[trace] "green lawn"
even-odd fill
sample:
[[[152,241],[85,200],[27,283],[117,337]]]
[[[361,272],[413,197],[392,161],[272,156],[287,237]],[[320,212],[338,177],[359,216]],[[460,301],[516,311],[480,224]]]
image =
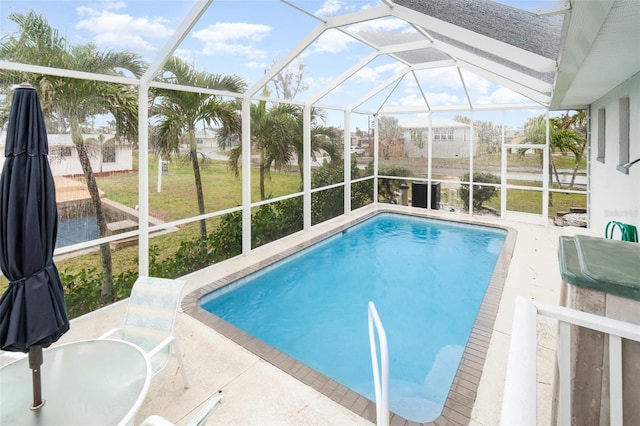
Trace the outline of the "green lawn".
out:
[[[542,192],[534,190],[515,189],[511,188],[507,190],[507,210],[526,213],[538,214],[542,214]],[[550,194],[552,205],[549,206],[549,217],[555,217],[557,212],[568,211],[571,207],[578,208],[586,208],[586,194],[581,194],[554,192]],[[497,196],[482,205],[500,210],[500,190]]]
[[[157,193],[157,161],[153,156],[150,160],[149,185],[150,215],[165,221],[177,220],[198,215],[194,178],[190,163],[179,159],[170,163],[168,176],[162,176],[162,191]],[[236,177],[229,169],[225,161],[208,160],[202,164],[201,173],[204,189],[204,199],[207,212],[217,211],[241,205],[241,176]],[[119,173],[97,178],[98,185],[105,197],[132,208],[138,205],[138,173]],[[199,230],[197,222],[182,226],[179,231],[158,236],[151,239],[150,244],[158,247],[160,260],[174,252],[182,240],[188,240],[198,235]],[[288,171],[284,172],[273,171],[265,183],[265,191],[268,196],[275,197],[298,192],[300,185],[300,178],[295,167],[295,172]],[[112,251],[114,275],[125,270],[137,270],[138,246],[131,246]],[[60,270],[68,269],[73,271],[95,268],[101,271],[99,255],[97,251],[55,262]],[[259,201],[259,171],[252,168],[252,201]],[[207,231],[213,230],[219,220],[215,218],[207,220]],[[7,284],[6,280],[0,276],[0,291],[4,291]]]
[[[198,215],[197,208],[193,173],[189,162],[182,159],[175,159],[169,166],[168,175],[162,177],[162,191],[157,193],[157,161],[153,156],[150,160],[149,181],[150,216],[166,221],[176,220]],[[213,212],[241,205],[241,177],[233,174],[228,167],[227,161],[208,160],[202,163],[201,170],[206,211]],[[105,193],[105,197],[132,208],[138,205],[138,173],[134,172],[118,174],[97,178],[99,188]],[[295,167],[288,171],[273,171],[265,183],[266,194],[272,198],[298,192],[301,185],[299,175]],[[182,241],[191,239],[198,234],[198,223],[193,223],[181,227],[178,231],[151,238],[151,245],[158,247],[158,257],[161,259],[173,253]],[[508,210],[536,213],[541,213],[541,192],[535,191],[508,189]],[[114,274],[124,271],[137,269],[138,246],[132,246],[112,251]],[[60,271],[68,268],[74,271],[94,268],[101,270],[98,251],[57,262]],[[587,196],[580,194],[553,193],[553,205],[550,209],[550,216],[554,216],[557,211],[565,211],[572,207],[585,207]],[[252,201],[259,201],[259,177],[257,168],[252,168]],[[478,164],[490,165],[499,160],[499,154],[477,157]],[[437,164],[445,164],[450,167],[458,167],[468,164],[468,159],[451,159]],[[521,165],[533,164],[531,158],[524,158],[513,154],[509,157]],[[499,196],[484,205],[498,209],[500,205]],[[209,231],[213,230],[218,222],[217,218],[207,220],[207,227]],[[421,167],[413,158],[409,166],[418,169],[423,166],[424,160],[420,159]],[[0,283],[0,291],[6,287],[6,281]],[[561,159],[572,161],[568,156]]]
[[[177,220],[198,215],[194,176],[190,163],[180,159],[174,160],[169,166],[168,176],[161,176],[161,192],[157,191],[158,182],[157,161],[151,157],[149,175],[149,205],[150,215],[165,221]],[[201,175],[203,186],[205,208],[207,212],[223,210],[241,205],[242,190],[241,176],[235,176],[228,167],[227,162],[218,160],[208,160],[201,164]],[[138,173],[116,174],[98,179],[98,186],[105,193],[105,197],[133,208],[138,204]],[[271,198],[298,192],[300,187],[300,176],[294,172],[281,172],[273,171],[265,183],[265,193]],[[252,168],[252,201],[259,201],[259,173],[257,168]]]

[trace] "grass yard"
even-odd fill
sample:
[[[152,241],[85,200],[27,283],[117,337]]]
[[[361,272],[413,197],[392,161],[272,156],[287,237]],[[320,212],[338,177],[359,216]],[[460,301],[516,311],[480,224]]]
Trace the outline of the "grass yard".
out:
[[[172,221],[198,215],[193,172],[190,163],[183,158],[176,158],[169,166],[168,174],[161,177],[161,192],[157,192],[158,178],[158,159],[154,156],[150,157],[149,179],[149,205],[150,215],[164,221]],[[201,162],[201,174],[204,190],[204,202],[208,212],[223,210],[241,205],[241,176],[235,176],[230,170],[226,161],[208,159]],[[138,173],[134,172],[97,177],[98,185],[107,198],[132,208],[138,206]],[[174,253],[183,241],[192,239],[199,234],[199,223],[195,222],[180,227],[178,231],[156,236],[149,242],[156,250],[157,259],[161,260]],[[296,166],[289,171],[272,171],[265,183],[265,191],[269,199],[298,192],[302,184]],[[516,211],[540,214],[542,210],[542,193],[534,190],[508,189],[507,209]],[[93,269],[101,270],[99,255],[97,249],[86,254],[62,260],[55,259],[59,269],[74,271]],[[133,246],[112,250],[114,274],[137,269],[138,246]],[[571,207],[586,207],[586,195],[578,194],[552,193],[553,206],[549,206],[549,216],[554,217],[557,211],[567,211]],[[510,165],[539,167],[539,157],[510,154]],[[389,163],[406,166],[419,175],[424,169],[424,159],[392,159]],[[500,162],[500,153],[475,157],[477,168],[490,167]],[[434,160],[434,166],[456,168],[467,167],[469,159]],[[252,201],[259,201],[259,173],[257,168],[252,168]],[[572,168],[574,159],[570,156],[555,156],[557,167]],[[500,209],[499,196],[483,204],[488,207]],[[209,232],[215,228],[220,219],[207,219],[207,228]],[[0,275],[0,291],[4,291],[8,282]],[[533,183],[511,182],[520,185],[529,185]]]
[[[161,176],[161,192],[158,192],[158,161],[151,157],[149,175],[149,207],[150,215],[164,221],[171,221],[196,216],[198,212],[194,177],[190,162],[176,158],[169,166],[168,176]],[[241,192],[242,184],[241,175],[235,176],[230,170],[226,161],[209,159],[201,163],[200,168],[206,212],[217,211],[239,206],[241,202]],[[133,208],[138,204],[138,173],[116,174],[98,179],[98,186],[105,193],[105,197]],[[298,173],[273,171],[265,182],[265,192],[269,198],[296,193],[300,190],[301,181]],[[259,170],[252,168],[252,201],[259,201]]]
[[[507,210],[526,213],[538,214],[542,214],[542,192],[534,190],[517,189],[509,188],[507,191]],[[586,208],[586,194],[580,194],[556,192],[551,192],[550,196],[552,203],[549,207],[549,217],[555,217],[557,212],[568,211],[571,207],[578,208]],[[494,209],[500,210],[500,190],[497,196],[488,201],[484,202],[483,205]]]
[[[157,160],[153,155],[150,159],[149,182],[150,215],[167,222],[198,215],[194,178],[190,163],[180,159],[175,160],[170,164],[168,176],[162,176],[162,191],[157,193],[158,169]],[[219,160],[207,160],[201,164],[201,174],[204,190],[205,207],[208,212],[223,210],[241,205],[241,176],[235,176],[227,166],[227,162]],[[119,173],[97,178],[98,185],[107,198],[132,208],[138,206],[138,173]],[[164,234],[151,238],[150,245],[158,247],[158,259],[161,260],[175,251],[180,245],[181,241],[190,240],[199,234],[199,221],[181,227],[178,231]],[[297,172],[281,172],[273,171],[265,182],[265,193],[272,198],[298,192],[300,187],[300,178]],[[55,261],[59,270],[63,271],[67,268],[71,271],[95,269],[101,270],[99,254],[97,249],[86,254]],[[136,245],[112,250],[112,261],[114,275],[124,271],[137,269],[138,247]],[[252,201],[259,201],[259,170],[252,168]],[[207,220],[207,230],[212,231],[220,220],[216,218]],[[0,291],[4,292],[8,283],[4,277],[0,275]]]

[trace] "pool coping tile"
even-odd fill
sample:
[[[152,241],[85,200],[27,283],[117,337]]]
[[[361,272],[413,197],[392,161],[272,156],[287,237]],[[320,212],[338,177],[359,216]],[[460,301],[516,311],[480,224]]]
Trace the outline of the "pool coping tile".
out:
[[[383,209],[362,216],[300,243],[294,247],[251,265],[195,290],[185,296],[182,301],[183,311],[273,365],[365,419],[375,423],[376,418],[375,402],[368,399],[329,378],[201,308],[198,303],[199,299],[209,293],[248,275],[376,215],[388,213]],[[469,423],[485,361],[511,259],[514,251],[517,233],[514,229],[503,225],[487,224],[475,220],[453,219],[449,218],[445,219],[433,216],[428,211],[410,214],[412,215],[438,220],[484,226],[504,230],[506,233],[504,242],[475,321],[441,414],[431,422],[417,423],[390,412],[390,425],[465,425]],[[393,211],[389,211],[395,214],[406,214]]]

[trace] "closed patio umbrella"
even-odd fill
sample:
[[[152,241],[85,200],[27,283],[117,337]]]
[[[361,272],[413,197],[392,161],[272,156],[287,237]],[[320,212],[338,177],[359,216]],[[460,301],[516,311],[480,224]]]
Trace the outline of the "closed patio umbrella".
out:
[[[42,350],[60,338],[69,328],[69,324],[61,281],[53,260],[58,221],[54,182],[48,161],[48,141],[38,94],[29,84],[22,84],[15,90],[12,101],[5,146],[5,161],[0,180],[0,268],[10,284],[0,300],[0,348],[7,351],[29,352],[29,365],[32,370],[33,382],[34,409],[43,405],[40,382],[40,366],[42,362]]]

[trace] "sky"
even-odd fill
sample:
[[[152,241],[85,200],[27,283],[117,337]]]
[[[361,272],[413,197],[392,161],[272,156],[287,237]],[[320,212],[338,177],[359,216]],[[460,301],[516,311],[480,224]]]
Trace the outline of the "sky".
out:
[[[289,0],[295,7],[276,0],[214,0],[197,24],[174,53],[198,68],[213,73],[238,75],[251,85],[258,81],[273,62],[281,59],[321,22],[308,14],[323,18],[377,6],[377,0]],[[0,33],[4,36],[17,30],[17,25],[7,17],[12,13],[24,14],[31,10],[46,17],[50,25],[73,44],[93,42],[102,50],[130,50],[140,55],[151,63],[194,4],[194,0],[1,0],[0,5]],[[304,64],[306,92],[304,97],[318,92],[372,50],[339,31],[331,31],[324,34],[302,53],[300,60]],[[322,104],[346,106],[350,104],[391,76],[399,69],[399,64],[381,57],[371,63],[342,86],[321,100]],[[423,87],[433,105],[456,105],[463,101],[465,92],[454,68],[424,71],[431,87]],[[465,83],[474,100],[480,103],[497,103],[522,102],[523,98],[511,91],[465,71]],[[373,111],[386,98],[389,105],[414,105],[421,102],[419,89],[415,83],[404,80],[391,95],[385,91],[361,107]],[[399,34],[410,34],[412,30],[403,22],[392,18],[354,26],[348,29],[387,30]],[[529,116],[541,114],[540,108],[529,111],[511,112],[505,116],[511,126],[518,127]],[[329,112],[328,124],[342,124],[342,112]],[[364,114],[354,120],[359,128],[367,128]]]

